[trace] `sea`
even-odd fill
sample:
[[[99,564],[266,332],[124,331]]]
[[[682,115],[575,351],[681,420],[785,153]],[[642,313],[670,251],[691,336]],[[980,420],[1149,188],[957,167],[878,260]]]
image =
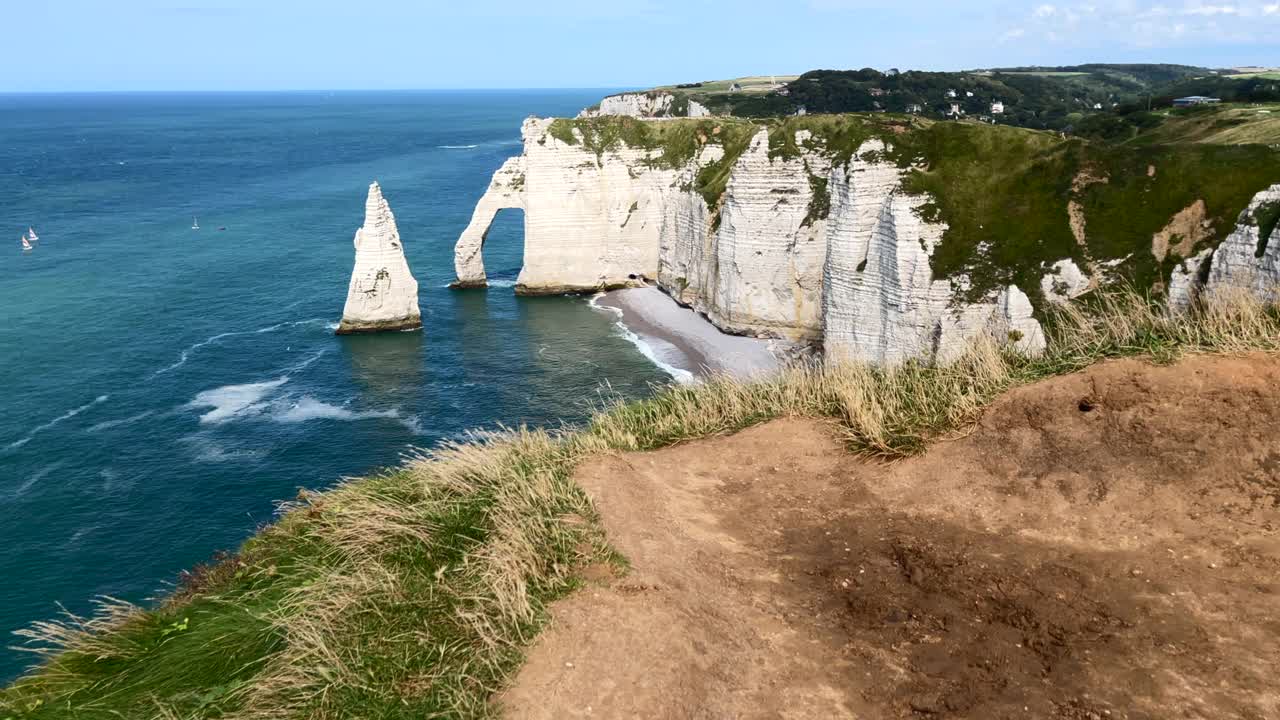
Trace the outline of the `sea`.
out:
[[[519,126],[527,115],[572,115],[608,90],[501,91],[0,95],[0,646],[0,681],[12,680],[33,662],[10,633],[65,611],[85,615],[101,595],[145,604],[171,589],[180,571],[236,547],[303,488],[316,489],[399,464],[408,452],[502,425],[559,426],[580,421],[602,403],[644,396],[672,378],[645,355],[614,317],[579,297],[521,298],[512,293],[523,250],[523,218],[517,209],[501,213],[483,250],[493,285],[486,290],[452,291],[452,248],[495,169],[521,150]],[[343,307],[368,184],[379,180],[395,215],[411,268],[419,282],[424,328],[417,332],[337,337],[333,332]],[[40,239],[23,252],[19,238],[31,227]]]

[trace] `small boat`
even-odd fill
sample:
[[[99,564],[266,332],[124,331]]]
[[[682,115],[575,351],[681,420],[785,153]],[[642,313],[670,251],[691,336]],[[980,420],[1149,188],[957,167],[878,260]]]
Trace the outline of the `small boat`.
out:
[[[24,251],[29,251],[33,249],[33,245],[31,244],[27,236],[24,234],[21,238],[21,244]]]
[[[29,241],[33,243],[38,242],[39,238],[33,228],[29,227],[27,235]]]
[[[194,230],[198,230],[200,229],[197,218],[193,217],[193,225],[191,229]]]

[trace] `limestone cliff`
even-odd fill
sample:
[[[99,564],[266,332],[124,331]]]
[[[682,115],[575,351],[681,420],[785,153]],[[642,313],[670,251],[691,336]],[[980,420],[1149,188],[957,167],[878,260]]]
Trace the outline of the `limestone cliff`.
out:
[[[1276,216],[1280,214],[1280,183],[1257,193],[1239,217],[1236,229],[1213,252],[1205,284],[1210,291],[1230,287],[1240,288],[1271,301],[1276,300],[1280,284],[1280,238],[1275,237]]]
[[[939,197],[928,185],[954,170],[930,152],[956,132],[985,133],[985,129],[941,127],[924,141],[911,142],[921,125],[911,119],[874,126],[804,118],[769,124],[726,119],[649,122],[629,118],[529,119],[523,126],[524,152],[497,172],[455,250],[459,286],[485,284],[481,250],[490,222],[501,207],[525,211],[525,254],[516,292],[535,294],[590,291],[652,281],[727,332],[819,343],[828,355],[883,363],[951,359],[975,337],[986,336],[1030,354],[1042,349],[1045,339],[1039,320],[1049,303],[1063,302],[1109,282],[1161,272],[1149,249],[1171,219],[1157,216],[1131,233],[1148,254],[1089,243],[1086,221],[1104,223],[1115,198],[1094,199],[1086,193],[1145,192],[1141,184],[1091,178],[1067,196],[1048,196],[1045,221],[1055,234],[1037,242],[1031,222],[1005,226],[971,214],[953,197]],[[1212,241],[1214,224],[1205,217],[1197,241],[1175,243],[1174,261]],[[1178,263],[1164,273],[1171,295],[1186,295],[1191,283]],[[1257,246],[1257,234],[1243,221],[1223,247]],[[1270,281],[1275,283],[1280,247],[1267,245]],[[1020,131],[1034,149],[1055,141],[1051,136]],[[962,202],[1000,205],[970,187]],[[977,157],[956,173],[969,178],[989,160]],[[999,245],[1008,235],[1028,244],[1026,254]],[[1032,165],[1025,171],[1031,179],[1045,169]],[[947,218],[963,223],[956,233]]]
[[[354,238],[355,260],[347,297],[337,334],[413,329],[421,327],[417,282],[410,272],[394,217],[378,183],[370,184],[366,204],[364,225],[357,230]]]
[[[585,109],[579,114],[580,118],[595,117],[622,116],[649,119],[683,117],[706,117],[711,115],[710,110],[695,100],[679,97],[671,93],[662,91],[645,91],[624,93],[605,97],[597,107]]]

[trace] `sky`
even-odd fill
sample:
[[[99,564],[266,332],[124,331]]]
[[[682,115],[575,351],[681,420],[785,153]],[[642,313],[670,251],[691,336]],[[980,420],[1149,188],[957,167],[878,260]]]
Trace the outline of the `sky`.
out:
[[[0,64],[0,92],[215,90],[633,87],[761,74],[789,74],[817,68],[886,68],[948,70],[1029,64],[1054,65],[1087,62],[1168,62],[1207,66],[1280,65],[1280,0],[1056,0],[1050,3],[995,0],[451,0],[0,0],[0,26],[9,30],[9,52]]]

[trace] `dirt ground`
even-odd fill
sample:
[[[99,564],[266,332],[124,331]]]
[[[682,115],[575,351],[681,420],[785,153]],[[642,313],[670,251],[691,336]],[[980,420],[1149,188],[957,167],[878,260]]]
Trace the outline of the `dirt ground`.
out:
[[[1280,718],[1280,359],[1256,357],[1189,359],[1169,368],[1122,360],[1014,391],[1001,399],[966,437],[939,443],[921,457],[892,464],[865,462],[843,452],[834,425],[806,419],[784,419],[726,437],[651,452],[598,458],[581,467],[576,478],[592,493],[614,544],[633,564],[624,577],[593,567],[589,586],[553,607],[553,621],[499,705],[511,718],[1133,718]]]

